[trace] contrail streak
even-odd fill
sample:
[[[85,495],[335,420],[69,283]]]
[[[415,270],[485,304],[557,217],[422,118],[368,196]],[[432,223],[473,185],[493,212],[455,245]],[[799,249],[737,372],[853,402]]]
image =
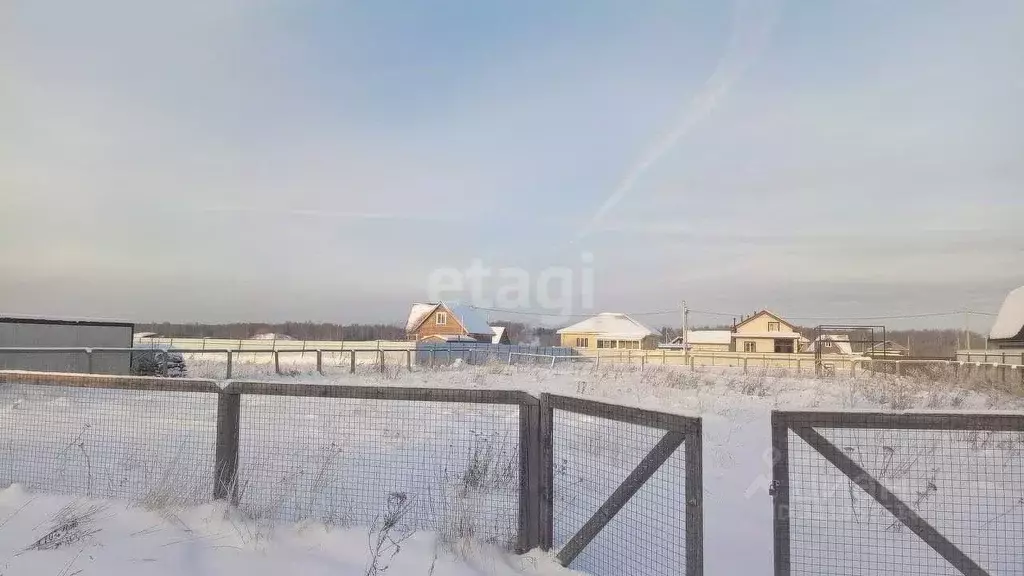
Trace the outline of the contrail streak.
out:
[[[763,50],[771,34],[779,9],[775,0],[737,0],[734,9],[733,25],[727,50],[712,73],[704,83],[701,89],[685,107],[678,123],[651,147],[631,169],[586,225],[579,232],[577,239],[581,239],[596,229],[609,211],[617,205],[633,188],[639,179],[669,151],[675,146],[677,142],[699,122],[710,115],[745,71],[757,58]]]

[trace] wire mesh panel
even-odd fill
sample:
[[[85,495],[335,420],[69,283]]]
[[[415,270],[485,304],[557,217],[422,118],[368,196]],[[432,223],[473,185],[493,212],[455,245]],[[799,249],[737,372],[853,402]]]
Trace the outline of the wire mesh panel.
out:
[[[31,384],[0,383],[0,486],[17,483],[33,490],[122,500],[156,505],[198,503],[212,498],[217,396],[211,393],[112,389]],[[59,382],[60,376],[32,375],[38,381]]]
[[[1024,574],[1024,417],[949,415],[906,416],[829,413],[808,421],[797,418],[788,423],[788,505],[789,571],[779,572],[797,574],[871,575]]]
[[[687,463],[681,432],[664,430],[661,422],[649,421],[642,417],[618,420],[555,408],[553,412],[553,547],[564,551],[573,546],[571,541],[588,523],[592,524],[609,510],[609,504],[631,489],[640,486],[569,564],[573,569],[600,576],[698,574],[700,566],[687,567],[687,552],[701,543],[699,537],[688,543],[687,522]],[[654,473],[647,479],[634,480],[646,466]],[[588,405],[577,400],[577,408]]]
[[[408,504],[401,522],[408,529],[436,531],[445,543],[470,538],[511,549],[517,539],[519,504],[519,406],[514,404],[478,404],[447,402],[444,391],[438,391],[435,401],[421,401],[255,395],[242,396],[238,492],[242,509],[257,518],[288,521],[310,520],[344,526],[372,526],[389,502],[399,498]]]

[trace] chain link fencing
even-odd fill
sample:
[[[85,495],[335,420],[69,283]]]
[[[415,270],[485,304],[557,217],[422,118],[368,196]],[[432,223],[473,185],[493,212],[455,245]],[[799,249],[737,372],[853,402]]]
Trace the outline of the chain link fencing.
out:
[[[913,414],[805,413],[779,412],[773,414],[773,446],[776,457],[774,470],[776,574],[838,575],[885,574],[901,575],[1024,574],[1024,416],[989,414]]]
[[[189,505],[219,499],[232,503],[251,520],[268,523],[311,521],[336,526],[375,526],[387,510],[401,510],[401,530],[435,532],[443,545],[473,540],[516,551],[557,546],[561,562],[600,576],[643,574],[701,574],[700,419],[549,395],[534,397],[521,391],[230,381],[0,371],[0,484],[22,483],[32,490],[117,499],[159,507]]]

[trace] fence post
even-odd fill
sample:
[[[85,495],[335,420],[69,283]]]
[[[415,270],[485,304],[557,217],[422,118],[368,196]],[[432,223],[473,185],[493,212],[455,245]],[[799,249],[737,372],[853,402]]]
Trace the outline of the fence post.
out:
[[[322,359],[323,357],[321,348],[315,351],[316,357],[316,369],[319,374],[322,375],[324,374],[323,369]]]
[[[218,398],[214,483],[214,500],[221,500],[228,499],[233,506],[238,503],[237,481],[238,465],[240,417],[240,394],[222,391]]]
[[[406,366],[408,371],[412,371],[412,351],[410,350],[406,350]]]
[[[523,554],[541,545],[541,515],[542,446],[540,441],[541,423],[541,410],[539,404],[520,403],[519,407],[520,441],[519,459],[520,473],[519,516],[519,527],[517,552]]]
[[[280,369],[279,362],[279,351],[273,349],[273,358],[275,374],[281,375]]]
[[[226,379],[232,379],[233,357],[233,351],[229,349],[224,352],[226,352]]]
[[[86,366],[88,375],[93,373],[93,356],[91,348],[86,348],[84,352],[86,356]]]
[[[645,367],[646,361],[646,353],[640,356],[640,372],[643,372]]]
[[[350,373],[355,373],[356,365],[356,350],[352,349],[350,352]]]
[[[380,372],[383,373],[385,372],[385,360],[384,351],[382,350],[378,350],[378,356],[380,368]]]
[[[553,511],[554,482],[553,449],[553,409],[550,405],[548,394],[541,394],[539,408],[539,431],[538,435],[539,453],[539,484],[538,505],[539,535],[538,546],[545,551],[550,550],[553,545],[553,530],[554,526]]]
[[[774,547],[774,567],[776,576],[789,576],[791,572],[790,541],[790,525],[788,432],[789,428],[782,415],[773,412],[771,416],[772,444],[772,479],[770,493],[773,499]]]
[[[742,366],[743,368],[743,372],[745,375],[748,371],[748,358],[744,357],[746,358],[743,358],[743,362]]]

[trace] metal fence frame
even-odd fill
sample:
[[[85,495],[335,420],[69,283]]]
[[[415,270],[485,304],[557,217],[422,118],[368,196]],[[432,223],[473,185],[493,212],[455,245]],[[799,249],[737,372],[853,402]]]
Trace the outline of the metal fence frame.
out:
[[[968,576],[988,576],[987,572],[844,452],[814,429],[819,428],[839,428],[954,431],[959,430],[979,430],[999,432],[1024,430],[1024,414],[978,413],[908,413],[851,412],[773,411],[771,415],[771,437],[773,453],[771,492],[773,499],[774,553],[774,575],[779,576],[791,575],[789,452],[789,430],[795,434],[840,471],[957,570]]]
[[[519,520],[516,551],[523,552],[539,547],[548,551],[552,546],[554,522],[552,501],[554,493],[553,444],[554,410],[558,409],[615,421],[653,426],[667,431],[663,438],[573,538],[558,554],[557,559],[566,566],[578,555],[680,445],[684,445],[686,462],[685,495],[688,506],[685,512],[687,576],[703,574],[702,426],[699,418],[549,394],[537,397],[520,390],[310,384],[259,381],[121,376],[0,370],[0,383],[75,388],[92,388],[160,392],[197,392],[217,395],[216,440],[212,498],[238,504],[240,430],[243,395],[266,395],[277,396],[508,405],[519,407]]]
[[[552,450],[555,409],[620,422],[660,428],[666,432],[661,439],[590,518],[558,552],[556,558],[564,566],[568,566],[672,455],[681,445],[685,452],[685,491],[686,575],[691,576],[703,575],[703,495],[702,466],[702,422],[700,418],[660,412],[567,396],[542,394],[540,400],[540,430],[542,446],[542,485],[551,488],[542,495],[542,514],[551,517],[554,483]],[[541,543],[546,550],[552,546],[554,522],[550,522],[542,528]]]
[[[375,367],[384,373],[386,366],[385,355],[401,353],[405,354],[405,369],[411,370],[414,350],[365,348],[361,349],[356,348],[303,350],[297,349],[248,349],[244,350],[222,349],[182,349],[144,346],[135,348],[85,347],[0,347],[0,359],[6,354],[81,354],[85,356],[87,368],[85,374],[93,374],[93,354],[98,353],[131,354],[136,353],[140,354],[150,351],[170,352],[184,355],[207,354],[226,356],[225,379],[232,379],[234,359],[236,355],[249,354],[268,354],[272,355],[275,374],[282,375],[280,360],[282,354],[314,354],[316,361],[316,371],[323,376],[323,354],[349,354],[349,373],[356,373],[357,354],[375,354]]]

